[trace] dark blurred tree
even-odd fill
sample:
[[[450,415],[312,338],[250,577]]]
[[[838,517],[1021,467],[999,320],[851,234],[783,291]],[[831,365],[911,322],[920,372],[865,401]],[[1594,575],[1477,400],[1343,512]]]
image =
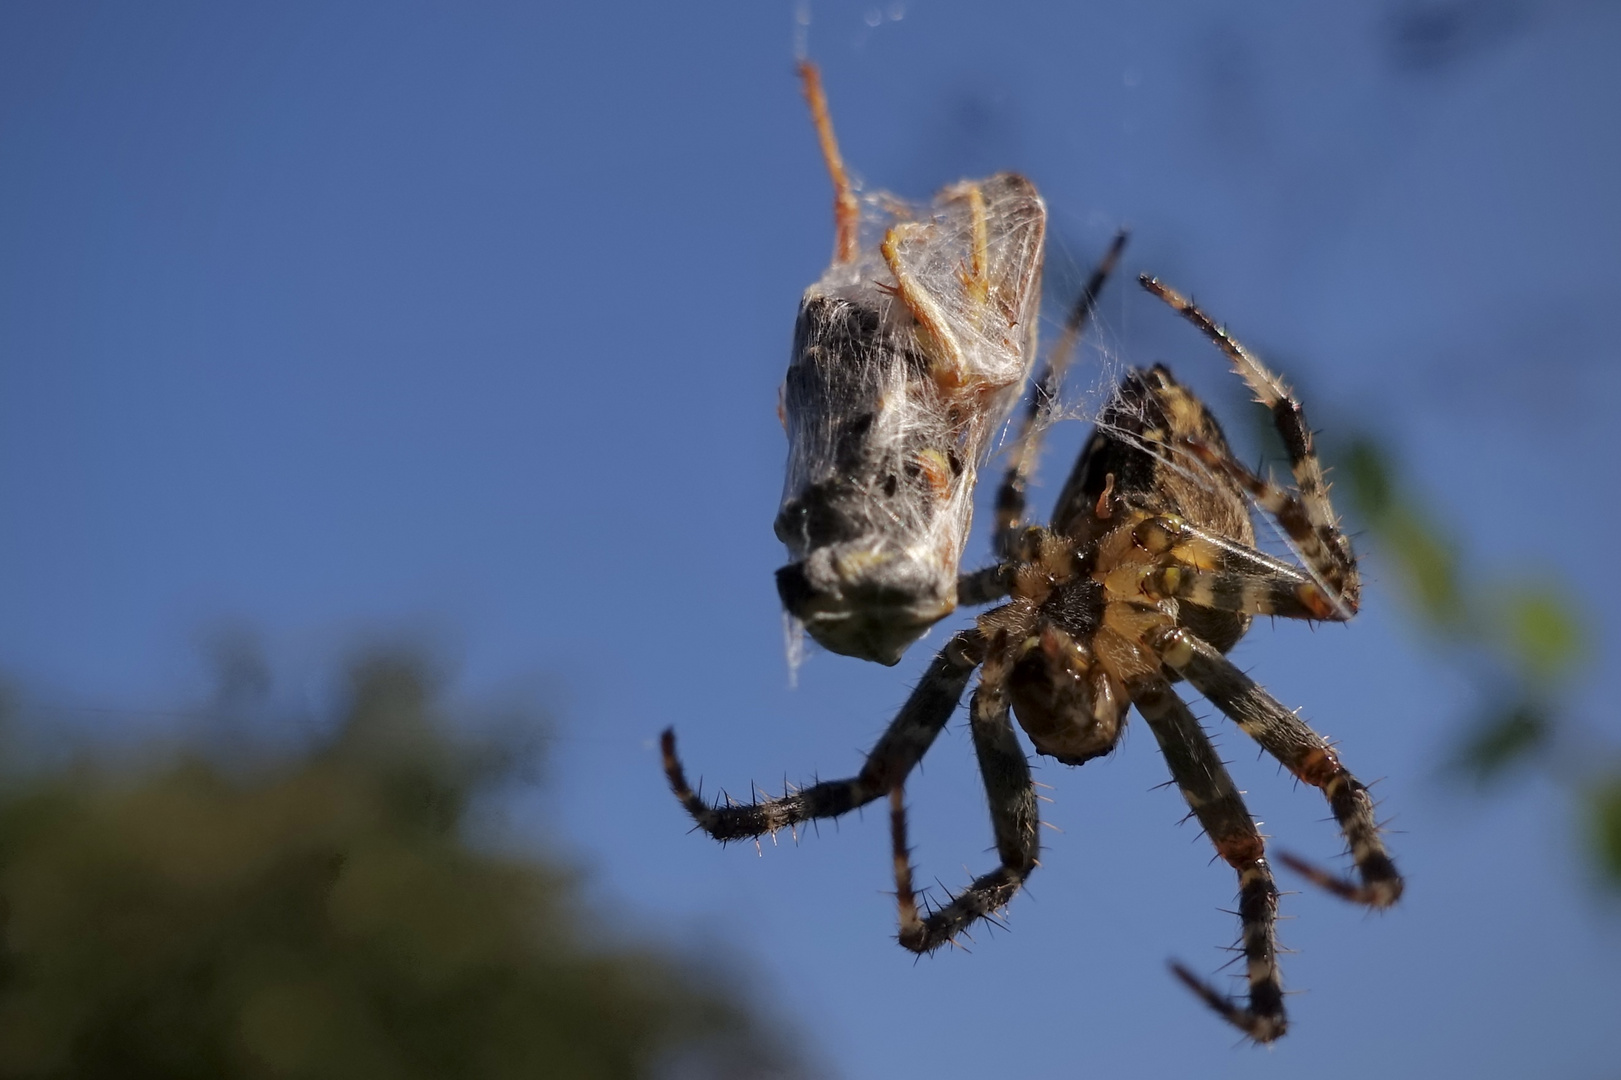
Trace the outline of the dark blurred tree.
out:
[[[356,668],[350,701],[324,744],[270,768],[193,757],[161,768],[123,771],[85,764],[53,775],[12,778],[0,794],[0,881],[4,938],[0,958],[0,1077],[141,1077],[524,1078],[743,1077],[795,1075],[778,1045],[714,973],[662,949],[609,941],[584,916],[574,877],[559,865],[477,849],[461,829],[469,801],[509,774],[521,756],[447,738],[420,666],[376,659]]]

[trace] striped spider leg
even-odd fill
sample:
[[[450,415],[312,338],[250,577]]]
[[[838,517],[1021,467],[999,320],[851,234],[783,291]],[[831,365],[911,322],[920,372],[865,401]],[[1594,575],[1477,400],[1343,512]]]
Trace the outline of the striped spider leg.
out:
[[[1289,492],[1259,477],[1228,455],[1212,458],[1209,449],[1189,444],[1200,459],[1219,468],[1276,520],[1312,572],[1306,581],[1298,568],[1252,550],[1244,555],[1273,564],[1270,569],[1248,570],[1233,576],[1196,570],[1168,592],[1207,606],[1251,613],[1324,620],[1348,620],[1359,608],[1360,580],[1350,542],[1338,526],[1304,410],[1285,384],[1191,302],[1158,280],[1144,275],[1140,284],[1185,317],[1219,347],[1270,414],[1289,454],[1297,491]],[[1341,765],[1331,745],[1208,644],[1189,637],[1188,650],[1174,649],[1173,654],[1186,661],[1170,665],[1298,778],[1322,790],[1347,841],[1361,883],[1349,882],[1290,854],[1279,855],[1285,864],[1341,898],[1381,909],[1395,903],[1402,893],[1403,882],[1381,842],[1368,789]]]
[[[1296,490],[1292,493],[1260,478],[1229,455],[1211,455],[1206,448],[1190,447],[1208,464],[1224,472],[1247,492],[1257,505],[1276,520],[1303,559],[1331,594],[1328,598],[1340,619],[1349,619],[1359,608],[1360,585],[1356,561],[1347,536],[1340,530],[1303,408],[1280,378],[1274,374],[1185,297],[1146,273],[1139,278],[1140,284],[1187,319],[1228,356],[1234,368],[1273,417],[1274,425],[1288,453]]]
[[[1096,311],[1099,296],[1112,275],[1128,241],[1129,231],[1121,228],[1094,269],[1072,307],[1036,381],[1035,391],[1028,401],[1009,455],[1010,462],[996,495],[996,555],[1012,559],[1019,535],[1026,523],[1027,491],[1058,403],[1064,377],[1079,348],[1083,336]]]
[[[1036,793],[1027,759],[1011,722],[1006,686],[1008,647],[1004,637],[994,640],[970,704],[970,731],[989,806],[999,863],[997,868],[981,876],[937,910],[921,917],[913,887],[902,784],[891,789],[891,823],[900,944],[916,953],[925,953],[955,939],[956,935],[979,919],[990,919],[1011,901],[1036,866],[1039,853],[1039,818]]]

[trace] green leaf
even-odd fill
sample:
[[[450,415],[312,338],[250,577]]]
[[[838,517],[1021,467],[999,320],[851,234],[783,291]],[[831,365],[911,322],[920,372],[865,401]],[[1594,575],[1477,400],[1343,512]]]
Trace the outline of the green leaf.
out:
[[[1538,751],[1551,734],[1553,726],[1545,710],[1536,702],[1522,701],[1475,726],[1453,755],[1452,766],[1482,782],[1493,778],[1510,766]]]
[[[1347,479],[1351,505],[1360,516],[1377,527],[1378,520],[1387,514],[1395,502],[1394,488],[1388,457],[1380,446],[1369,436],[1357,435],[1352,440],[1344,457],[1343,470]]]
[[[1567,673],[1583,659],[1584,634],[1574,607],[1553,587],[1517,589],[1506,605],[1503,623],[1508,635],[1510,647],[1528,676],[1534,680],[1549,682]]]
[[[1610,883],[1621,887],[1621,773],[1609,777],[1591,790],[1588,796],[1589,832],[1595,860]]]
[[[1457,546],[1436,527],[1423,506],[1405,495],[1390,456],[1377,440],[1365,434],[1353,435],[1340,458],[1340,469],[1351,510],[1364,521],[1379,542],[1380,553],[1397,569],[1404,581],[1403,595],[1432,631],[1451,637],[1469,637],[1463,594],[1459,587]]]
[[[1467,637],[1471,634],[1458,581],[1458,560],[1454,547],[1434,531],[1418,510],[1404,502],[1395,502],[1375,530],[1385,542],[1386,557],[1395,563],[1409,587],[1405,597],[1431,625],[1431,629],[1453,636]]]

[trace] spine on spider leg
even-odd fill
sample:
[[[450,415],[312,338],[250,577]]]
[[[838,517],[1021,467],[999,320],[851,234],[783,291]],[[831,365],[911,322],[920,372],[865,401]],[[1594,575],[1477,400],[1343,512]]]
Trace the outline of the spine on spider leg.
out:
[[[1257,1042],[1272,1042],[1287,1032],[1287,1021],[1278,963],[1275,928],[1279,893],[1265,858],[1258,855],[1234,864],[1239,872],[1239,915],[1241,923],[1241,951],[1244,957],[1248,994],[1247,1008],[1220,992],[1183,965],[1173,961],[1170,966],[1174,975],[1217,1013]],[[1260,837],[1255,834],[1255,846],[1259,851]],[[1253,834],[1253,821],[1248,826]]]
[[[772,833],[813,816],[806,812],[802,793],[788,794],[783,797],[737,805],[709,804],[689,785],[676,749],[674,728],[667,728],[661,736],[664,770],[672,791],[699,827],[713,839],[723,842],[754,838]]]
[[[1351,882],[1291,853],[1279,853],[1279,861],[1320,887],[1346,900],[1376,908],[1390,907],[1399,900],[1404,890],[1404,882],[1382,842],[1371,797],[1364,785],[1340,765],[1332,749],[1325,748],[1322,757],[1307,767],[1314,773],[1333,770],[1333,774],[1317,786],[1321,787],[1346,840],[1349,853],[1357,870],[1360,883]]]

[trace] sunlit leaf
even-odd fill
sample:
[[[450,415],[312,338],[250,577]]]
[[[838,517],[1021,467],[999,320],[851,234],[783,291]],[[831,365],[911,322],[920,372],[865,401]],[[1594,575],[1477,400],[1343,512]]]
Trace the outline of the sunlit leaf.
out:
[[[1367,435],[1356,435],[1340,455],[1337,490],[1347,494],[1346,502],[1355,516],[1368,527],[1382,560],[1398,572],[1404,585],[1402,595],[1431,631],[1451,636],[1467,635],[1466,607],[1459,584],[1460,577],[1456,545],[1440,531],[1423,507],[1404,493],[1389,455],[1377,441]]]

